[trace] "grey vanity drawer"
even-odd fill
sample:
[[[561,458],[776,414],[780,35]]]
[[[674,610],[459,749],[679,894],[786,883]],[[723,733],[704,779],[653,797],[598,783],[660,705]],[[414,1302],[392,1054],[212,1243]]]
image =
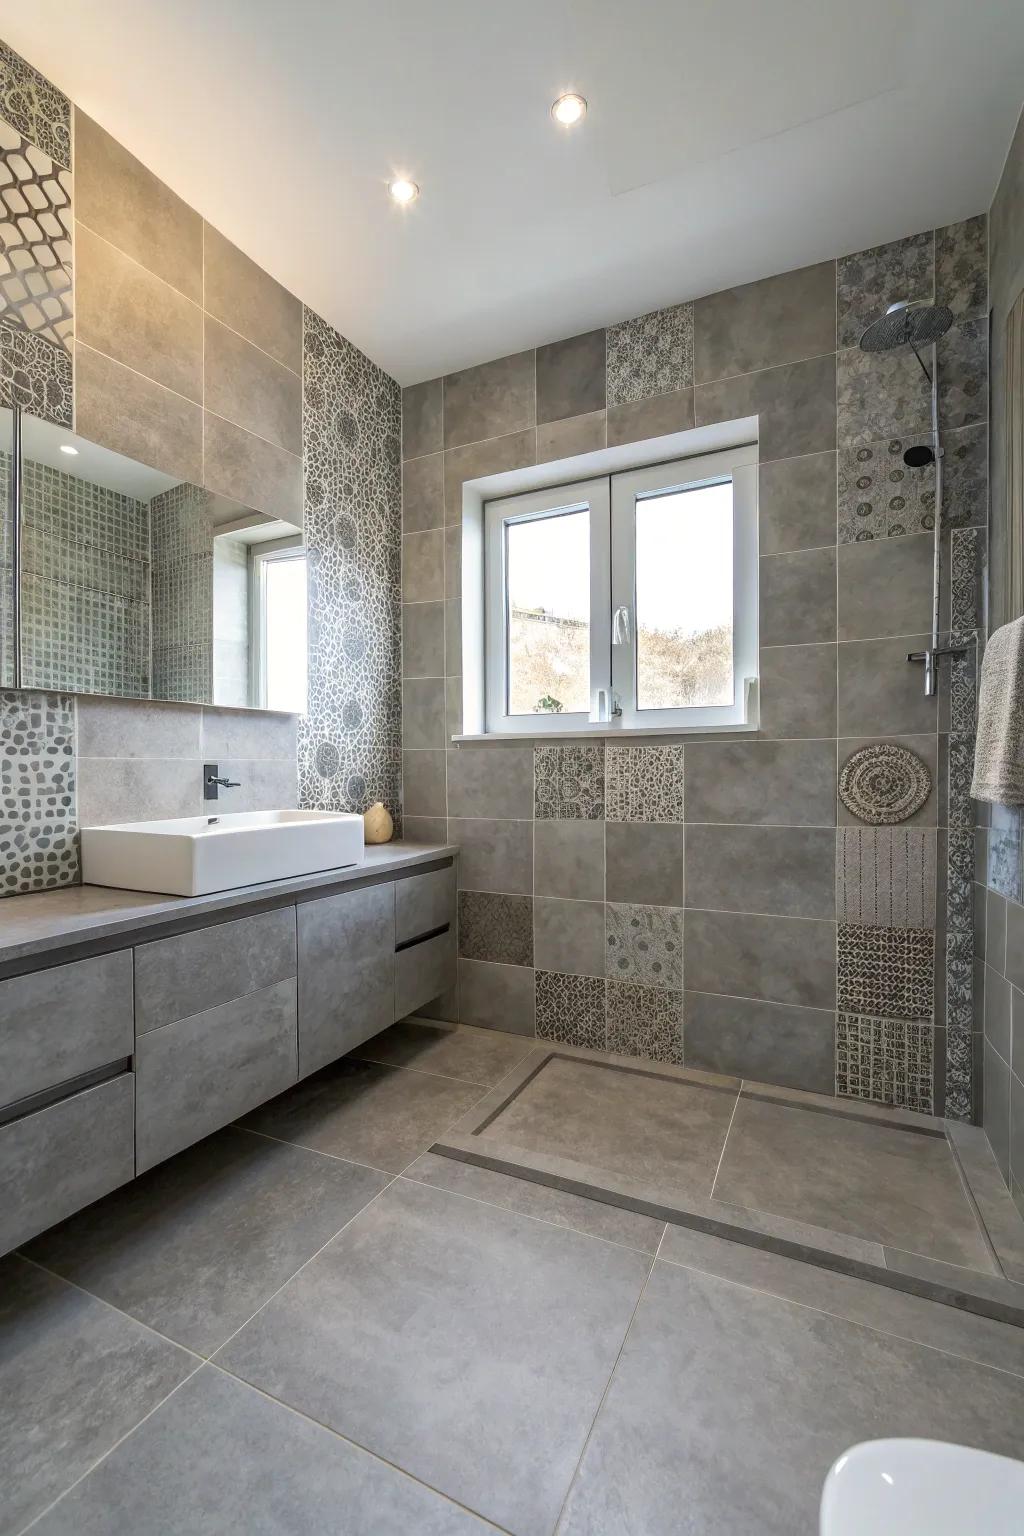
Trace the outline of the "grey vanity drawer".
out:
[[[401,1019],[454,986],[456,977],[456,950],[454,933],[446,932],[399,951],[395,956],[395,1020]]]
[[[135,949],[135,988],[136,1034],[140,1034],[269,987],[296,974],[295,909],[290,906],[141,945]]]
[[[0,982],[0,1104],[8,1105],[130,1056],[134,1047],[132,1019],[132,957],[129,949],[32,973]]]
[[[395,920],[395,884],[383,883],[300,904],[297,910],[298,946],[299,1067],[302,1077],[328,1064],[393,1023]]]
[[[451,867],[397,880],[395,888],[396,912],[396,944],[402,944],[454,922],[456,895],[455,869]]]
[[[294,1083],[297,1075],[296,982],[290,977],[270,987],[147,1032],[138,1039],[135,1060],[136,1084],[136,1171],[140,1173],[227,1124]]]
[[[7,1252],[133,1178],[134,1169],[133,1075],[127,1072],[0,1127],[0,1253]]]

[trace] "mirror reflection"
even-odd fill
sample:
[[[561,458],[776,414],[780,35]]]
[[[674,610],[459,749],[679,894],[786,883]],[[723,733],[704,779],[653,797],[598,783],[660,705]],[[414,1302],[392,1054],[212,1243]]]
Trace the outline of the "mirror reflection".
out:
[[[22,420],[20,553],[21,687],[302,712],[306,706],[306,560],[300,529],[136,462],[26,415]]]

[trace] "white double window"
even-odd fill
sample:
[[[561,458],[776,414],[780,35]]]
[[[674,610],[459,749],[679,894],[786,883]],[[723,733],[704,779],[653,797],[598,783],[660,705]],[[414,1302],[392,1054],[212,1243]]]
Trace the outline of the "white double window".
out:
[[[756,448],[748,447],[652,466],[488,502],[485,507],[485,676],[487,732],[541,733],[593,728],[711,730],[748,724],[748,701],[757,670]]]

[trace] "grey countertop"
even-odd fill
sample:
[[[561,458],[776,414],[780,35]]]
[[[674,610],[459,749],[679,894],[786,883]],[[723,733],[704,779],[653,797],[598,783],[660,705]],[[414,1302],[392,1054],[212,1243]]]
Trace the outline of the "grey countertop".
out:
[[[60,889],[0,899],[0,976],[13,969],[27,969],[26,962],[61,959],[61,952],[123,936],[126,945],[157,935],[149,930],[171,927],[198,916],[289,900],[320,889],[337,887],[369,877],[385,877],[407,868],[454,856],[456,845],[431,845],[397,841],[386,845],[367,847],[362,864],[284,880],[268,882],[195,897],[182,897],[88,885],[68,886]]]

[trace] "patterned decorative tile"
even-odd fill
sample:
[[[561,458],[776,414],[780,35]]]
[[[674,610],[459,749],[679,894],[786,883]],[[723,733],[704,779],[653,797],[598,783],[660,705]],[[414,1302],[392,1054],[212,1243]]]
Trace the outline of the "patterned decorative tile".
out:
[[[77,883],[79,876],[76,811],[74,700],[69,696],[4,691],[0,696],[0,892],[5,896]]]
[[[626,404],[669,393],[693,383],[693,306],[689,302],[636,317],[608,328],[606,334],[607,403],[611,405]]]
[[[948,836],[946,894],[946,930],[973,933],[974,873],[974,829],[949,829]]]
[[[974,1037],[970,1030],[946,1029],[946,1074],[944,1115],[949,1119],[961,1121],[973,1120],[974,1076]]]
[[[985,424],[955,429],[944,434],[943,527],[985,526],[988,518],[988,432]]]
[[[459,953],[463,958],[525,966],[533,966],[533,904],[531,896],[506,895],[474,891],[460,891],[458,901]]]
[[[950,734],[948,741],[948,775],[947,820],[950,827],[963,828],[973,828],[975,817],[970,792],[973,770],[975,741],[972,734],[958,731]]]
[[[934,466],[914,470],[904,464],[903,453],[912,443],[927,441],[927,437],[918,436],[911,440],[893,438],[842,449],[838,456],[839,542],[856,542],[923,532],[934,528],[935,506]]]
[[[915,356],[909,348],[880,353],[866,353],[854,346],[837,354],[837,435],[840,449],[892,439],[914,441],[927,434],[930,423],[930,389]]]
[[[840,923],[838,929],[838,1008],[844,1012],[903,1019],[932,1019],[934,1006],[934,934],[931,928],[898,928]]]
[[[70,429],[73,423],[72,358],[63,346],[58,346],[14,323],[9,318],[0,320],[0,406],[18,406],[47,421]]]
[[[842,923],[893,928],[922,928],[935,926],[936,836],[932,829],[841,827],[837,833],[836,888],[837,920]]]
[[[992,805],[990,809],[987,880],[988,886],[1008,899],[1019,903],[1024,901],[1022,886],[1022,823],[1024,815],[1020,807]]]
[[[683,1010],[682,993],[613,979],[607,980],[607,1050],[621,1054],[678,1064],[683,1063]]]
[[[535,782],[535,815],[537,819],[603,820],[605,816],[605,764],[603,744],[575,744],[556,746],[536,746],[534,754]]]
[[[946,1029],[951,1033],[956,1030],[972,1031],[974,1023],[973,992],[974,959],[973,948],[973,935],[968,932],[951,932],[946,934]]]
[[[679,909],[628,904],[608,904],[606,908],[606,975],[622,980],[631,981],[652,987],[681,990],[683,985],[683,942],[682,913]]]
[[[681,745],[661,746],[638,746],[608,745],[606,752],[606,813],[608,821],[644,823],[682,823],[684,819],[684,749]]]
[[[605,981],[600,978],[564,974],[539,970],[535,974],[536,1032],[539,1038],[589,1049],[604,1049],[606,1040],[605,1023]]]
[[[988,336],[987,319],[965,319],[952,327],[938,343],[939,383],[939,413],[941,427],[949,430],[985,422],[988,410]]]
[[[983,613],[982,570],[986,537],[983,530],[973,527],[953,529],[950,538],[951,614],[951,629],[954,640],[964,641],[972,637],[982,626]]]
[[[5,44],[0,42],[0,114],[22,135],[60,165],[71,169],[71,104],[68,98],[49,81]]]
[[[311,310],[304,308],[303,411],[304,529],[308,553],[309,609],[309,699],[307,715],[300,720],[298,761],[301,806],[360,812],[379,799],[400,825],[401,743],[401,393],[398,384]]]
[[[983,315],[988,308],[988,283],[987,214],[982,214],[937,230],[935,237],[935,302],[948,306],[957,315]]]
[[[72,213],[72,176],[0,118],[0,315],[56,344],[71,350],[73,297],[71,269]]]
[[[933,1109],[934,1032],[931,1025],[840,1012],[837,1019],[836,1046],[836,1094],[929,1114]]]
[[[934,247],[932,231],[928,231],[843,257],[837,261],[837,298],[838,342],[840,348],[857,346],[866,327],[874,320],[882,316],[889,304],[901,300],[932,299]]]

